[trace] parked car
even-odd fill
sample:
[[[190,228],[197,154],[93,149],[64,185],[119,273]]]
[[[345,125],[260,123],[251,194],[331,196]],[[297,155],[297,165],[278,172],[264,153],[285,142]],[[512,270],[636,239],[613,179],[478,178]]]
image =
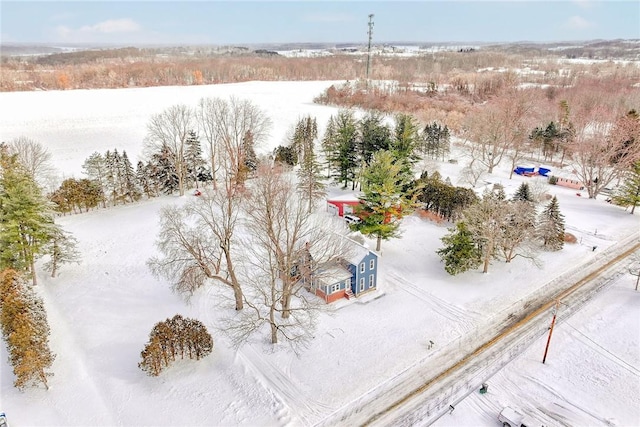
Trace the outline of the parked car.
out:
[[[510,407],[505,407],[498,416],[498,420],[502,423],[503,427],[535,427],[536,425],[533,421],[529,419],[524,415]]]
[[[3,412],[1,412],[0,415],[0,427],[8,427],[7,421],[6,418],[6,414]]]
[[[349,224],[356,224],[361,222],[361,219],[354,215],[346,214],[348,215],[344,215],[344,218],[348,225]]]

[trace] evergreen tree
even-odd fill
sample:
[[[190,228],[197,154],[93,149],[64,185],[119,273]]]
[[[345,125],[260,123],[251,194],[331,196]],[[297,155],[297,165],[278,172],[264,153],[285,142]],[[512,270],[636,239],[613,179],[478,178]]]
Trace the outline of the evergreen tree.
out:
[[[307,203],[309,214],[313,210],[314,202],[326,195],[325,185],[322,181],[320,166],[316,159],[314,149],[315,141],[317,138],[317,124],[315,119],[308,116],[301,120],[296,127],[296,131],[297,137],[293,138],[297,145],[302,147],[301,152],[302,156],[299,170],[298,171],[298,188],[302,199]]]
[[[369,236],[377,237],[376,251],[380,251],[381,241],[399,236],[399,227],[401,219],[412,212],[414,203],[404,189],[409,185],[403,172],[405,162],[395,159],[393,153],[389,151],[381,151],[374,155],[370,165],[366,168],[363,174],[363,194],[360,204],[355,207],[355,213],[362,221],[351,226],[363,234]]]
[[[128,158],[126,151],[123,151],[121,158],[121,189],[121,197],[125,200],[127,199],[132,202],[138,201],[141,197],[141,192],[136,181],[136,176],[131,163]]]
[[[630,214],[634,214],[635,208],[636,206],[640,205],[640,161],[636,161],[632,166],[632,169],[626,173],[623,184],[612,198],[615,204],[626,207],[631,206]]]
[[[40,189],[32,177],[17,161],[15,155],[9,155],[5,145],[0,144],[0,269],[12,268],[30,275],[35,285],[37,281],[35,271],[35,260],[41,253],[44,245],[50,238],[53,225],[53,211],[49,202],[41,193]]]
[[[445,246],[436,251],[445,265],[445,271],[451,275],[455,275],[473,269],[478,268],[482,263],[482,252],[474,238],[464,222],[457,222],[454,228],[449,229],[449,233],[440,239]]]
[[[543,242],[543,246],[549,250],[556,251],[562,249],[564,244],[564,237],[565,231],[564,218],[559,209],[559,204],[555,195],[550,202],[541,213],[538,219],[538,223],[536,229],[536,236]]]
[[[438,123],[434,122],[425,126],[420,137],[420,147],[423,154],[429,156],[434,159],[440,158],[444,161],[445,157],[450,151],[450,132],[446,124],[443,129]]]
[[[360,138],[358,144],[359,155],[361,162],[365,165],[369,164],[374,153],[384,150],[389,150],[391,143],[391,131],[383,122],[383,117],[379,113],[371,112],[359,122],[360,132]]]
[[[274,162],[290,166],[294,166],[297,164],[295,151],[293,147],[289,146],[285,146],[279,145],[274,151]]]
[[[529,187],[528,184],[523,182],[518,188],[516,192],[513,197],[514,202],[515,201],[521,201],[534,202],[533,195],[532,195]]]
[[[348,110],[341,110],[335,118],[325,134],[325,139],[323,142],[323,146],[327,154],[329,163],[332,165],[336,181],[343,183],[343,189],[348,186],[350,180],[352,184],[352,189],[355,189],[355,183],[356,171],[359,164],[357,158],[357,153],[356,149],[358,136],[357,122],[353,112]]]
[[[242,141],[242,151],[243,165],[239,168],[242,179],[238,180],[238,182],[243,183],[248,177],[253,175],[257,169],[258,165],[258,160],[254,148],[255,143],[254,138],[252,133],[249,129],[245,134]]]
[[[145,165],[142,161],[138,161],[136,169],[136,182],[138,186],[147,197],[148,199],[157,195],[153,184],[153,180],[151,177],[152,173],[152,169],[150,165]]]
[[[321,145],[325,160],[325,164],[327,169],[327,178],[330,178],[333,171],[337,164],[336,160],[337,158],[336,154],[337,148],[337,131],[336,118],[332,115],[328,121],[324,136],[321,142]]]
[[[110,198],[112,205],[115,206],[118,200],[120,187],[119,176],[119,170],[120,156],[116,149],[114,152],[107,150],[104,157],[105,169],[105,195]]]
[[[314,152],[314,145],[318,135],[317,122],[315,118],[311,118],[311,116],[306,116],[299,120],[295,127],[295,128],[291,143],[297,155],[297,162],[301,164],[309,152]]]
[[[167,148],[163,148],[160,152],[153,154],[150,161],[151,167],[152,179],[156,182],[159,189],[166,194],[171,194],[178,190],[179,179],[173,162],[171,160],[171,153]]]
[[[9,360],[12,366],[15,377],[14,386],[22,390],[26,386],[42,384],[48,389],[47,378],[53,374],[48,371],[56,356],[50,351],[48,341],[50,331],[45,310],[42,300],[14,269],[5,269],[0,274],[0,323],[3,337],[7,345]]]
[[[398,114],[395,119],[396,120],[391,147],[391,151],[393,151],[396,158],[405,160],[406,173],[411,174],[411,166],[419,159],[416,155],[416,151],[419,139],[418,130],[415,120],[411,115],[405,114]]]
[[[61,265],[73,262],[78,263],[80,262],[80,254],[77,248],[77,240],[69,233],[65,231],[60,227],[55,224],[50,240],[44,249],[44,253],[49,255],[49,259],[44,265],[45,270],[50,271],[52,279],[55,276]]]
[[[187,181],[195,184],[196,188],[199,188],[198,182],[202,182],[199,178],[206,161],[202,158],[202,151],[200,141],[195,131],[191,130],[188,134],[185,144],[185,149],[184,158],[187,171]]]

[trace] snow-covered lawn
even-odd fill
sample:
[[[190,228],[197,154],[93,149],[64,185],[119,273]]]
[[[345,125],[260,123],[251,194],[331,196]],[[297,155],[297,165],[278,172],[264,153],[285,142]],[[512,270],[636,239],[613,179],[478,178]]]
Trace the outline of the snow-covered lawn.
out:
[[[11,426],[92,425],[313,425],[377,387],[463,335],[482,327],[491,318],[561,274],[594,260],[602,251],[639,229],[638,216],[601,201],[576,196],[576,191],[550,185],[549,192],[557,195],[570,232],[578,236],[579,244],[567,245],[561,253],[540,253],[541,269],[520,257],[509,264],[495,262],[487,275],[475,271],[450,278],[435,253],[447,228],[412,216],[403,220],[403,238],[382,243],[378,293],[349,304],[339,303],[321,317],[314,341],[298,356],[257,339],[235,351],[216,327],[219,317],[233,314],[219,303],[222,289],[212,285],[195,294],[189,305],[171,292],[167,283],[152,276],[144,262],[156,253],[154,243],[158,229],[158,211],[163,205],[184,203],[191,196],[159,198],[130,205],[59,218],[59,222],[78,239],[83,263],[64,267],[56,280],[41,274],[38,290],[44,298],[50,322],[52,351],[57,354],[50,390],[30,389],[20,393],[12,387],[13,378],[4,345],[0,351],[0,412],[6,412]],[[133,162],[141,152],[149,116],[177,103],[193,105],[203,96],[247,97],[266,110],[274,124],[271,138],[262,149],[265,153],[282,142],[287,130],[305,113],[317,117],[321,134],[334,108],[312,104],[312,99],[332,82],[253,82],[229,85],[81,91],[0,93],[0,138],[5,141],[21,135],[40,141],[52,152],[54,163],[65,176],[81,177],[81,164],[93,151],[126,150]],[[547,366],[537,363],[539,350],[525,355],[510,365],[532,378],[541,370],[545,373],[541,380],[522,380],[522,396],[505,385],[513,375],[500,373],[491,382],[490,394],[478,403],[493,402],[474,418],[441,419],[438,423],[495,425],[499,405],[526,401],[528,389],[553,411],[563,402],[541,392],[538,384],[562,375],[580,359],[582,376],[599,381],[566,379],[557,389],[577,388],[571,406],[590,409],[590,420],[612,420],[621,426],[638,416],[640,393],[616,386],[622,372],[631,387],[638,384],[640,360],[637,325],[638,294],[614,290],[625,295],[625,310],[604,309],[615,302],[599,299],[590,305],[600,322],[582,324],[575,317],[558,328]],[[148,377],[136,366],[153,324],[177,313],[203,321],[214,337],[214,352],[203,360],[179,362],[156,378]],[[566,324],[570,324],[630,366],[612,375],[608,369],[621,365],[591,345],[563,359],[564,349],[582,338]],[[506,169],[486,178],[487,182],[503,184],[509,195],[522,183],[541,178],[508,177]],[[621,403],[615,406],[593,403],[604,389]],[[459,165],[439,164],[440,172],[456,181]],[[451,416],[464,413],[462,404]],[[343,191],[331,188],[333,196]]]

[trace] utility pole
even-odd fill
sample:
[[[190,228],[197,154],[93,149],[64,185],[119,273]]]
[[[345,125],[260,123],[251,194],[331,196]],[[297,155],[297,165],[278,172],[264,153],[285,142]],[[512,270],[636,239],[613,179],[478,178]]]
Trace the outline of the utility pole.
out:
[[[366,72],[366,76],[367,86],[369,82],[369,81],[371,65],[371,47],[373,28],[374,24],[373,20],[374,14],[369,14],[368,17],[369,17],[368,28],[368,46],[367,55]]]
[[[549,329],[549,333],[542,362],[544,364],[546,360],[547,354],[549,348],[550,342],[555,324],[556,320],[557,313],[559,308],[560,302],[559,300],[556,300],[551,325]]]

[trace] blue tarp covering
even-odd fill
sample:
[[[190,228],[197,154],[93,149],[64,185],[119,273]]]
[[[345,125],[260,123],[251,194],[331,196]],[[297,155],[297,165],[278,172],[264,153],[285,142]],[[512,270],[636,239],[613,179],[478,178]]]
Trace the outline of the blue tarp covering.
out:
[[[515,173],[520,175],[529,174],[538,174],[546,177],[547,175],[551,170],[547,168],[541,167],[539,167],[537,172],[535,171],[535,167],[527,167],[517,166],[514,170]]]
[[[517,174],[522,175],[525,173],[533,173],[535,170],[535,168],[531,167],[521,167],[519,166],[515,168],[514,171]]]
[[[547,175],[551,170],[547,168],[540,167],[538,170],[538,173],[541,175],[546,177]]]

